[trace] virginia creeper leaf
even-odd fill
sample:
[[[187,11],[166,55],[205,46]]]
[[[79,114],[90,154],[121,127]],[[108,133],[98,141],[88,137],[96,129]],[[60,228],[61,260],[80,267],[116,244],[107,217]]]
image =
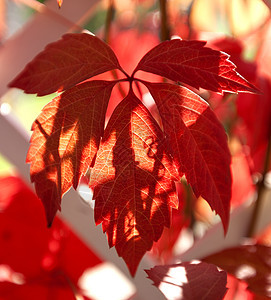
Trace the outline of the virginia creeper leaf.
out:
[[[31,163],[31,179],[35,184],[37,194],[42,201],[46,209],[47,219],[49,226],[60,207],[61,199],[64,193],[72,186],[76,188],[81,177],[93,163],[104,128],[104,122],[106,110],[111,91],[116,82],[96,81],[90,81],[74,87],[66,91],[61,95],[55,98],[48,104],[44,108],[32,126],[33,133],[31,138],[31,142],[26,161]]]
[[[244,91],[253,92],[257,92],[256,88],[235,71],[235,65],[229,60],[229,56],[225,53],[205,47],[206,42],[200,41],[187,41],[176,39],[164,42],[155,47],[146,54],[140,61],[135,70],[136,71],[140,70],[160,75],[177,82],[182,82],[199,89],[200,87],[206,89],[221,93],[222,91],[239,92]]]
[[[231,181],[230,165],[231,157],[228,148],[227,141],[227,137],[222,126],[206,102],[200,97],[188,89],[177,85],[162,83],[146,83],[157,105],[162,121],[165,133],[168,138],[169,144],[174,161],[179,171],[180,176],[184,173],[197,197],[202,196],[216,213],[220,215],[225,231],[227,230],[229,218],[229,212],[231,193]]]
[[[179,264],[171,265],[156,266],[149,270],[145,270],[149,277],[154,283],[154,285],[158,287],[168,300],[186,300],[203,299],[222,300],[227,291],[226,285],[227,283],[227,274],[225,271],[221,271],[214,265],[203,262],[184,262]]]
[[[131,90],[126,98],[117,106],[107,125],[94,167],[91,173],[90,186],[94,189],[95,209],[95,218],[96,224],[102,223],[103,231],[107,232],[109,247],[115,246],[119,256],[123,257],[132,275],[134,275],[140,260],[147,250],[151,249],[153,242],[158,240],[162,233],[164,225],[169,227],[171,207],[177,208],[178,205],[174,181],[176,175],[166,151],[163,133],[148,111]]]
[[[206,262],[215,264],[219,267],[241,280],[245,281],[248,285],[248,289],[253,292],[261,296],[271,297],[271,285],[270,280],[271,268],[270,264],[271,256],[271,247],[263,246],[265,245],[256,244],[254,245],[247,245],[226,249],[220,252],[211,255],[203,259]]]
[[[40,96],[67,89],[84,80],[107,71],[121,68],[115,55],[111,48],[101,40],[95,36],[90,34],[83,33],[79,34],[67,34],[63,36],[61,40],[55,42],[50,44],[29,63],[25,68],[8,86],[22,89],[27,93],[36,93]]]
[[[102,223],[103,229],[107,234],[110,247],[115,246],[119,256],[123,257],[133,276],[142,257],[161,236],[164,226],[169,227],[171,208],[178,206],[174,180],[178,180],[184,174],[191,185],[197,197],[202,196],[221,217],[225,232],[228,226],[231,189],[230,159],[225,132],[208,105],[200,97],[184,87],[170,84],[149,83],[133,76],[139,70],[165,77],[171,80],[188,84],[196,88],[203,88],[218,92],[227,91],[236,92],[240,91],[257,92],[256,88],[235,71],[235,65],[229,61],[227,54],[205,47],[205,42],[173,40],[164,42],[149,51],[141,60],[130,77],[122,68],[112,49],[98,38],[87,34],[66,34],[58,41],[48,45],[9,85],[20,88],[27,93],[36,93],[40,96],[57,91],[66,91],[46,106],[33,125],[33,133],[27,159],[31,164],[31,179],[35,184],[36,190],[46,209],[47,219],[49,226],[60,207],[62,195],[72,187],[76,188],[81,177],[89,167],[93,167],[90,185],[94,190],[96,224]],[[132,89],[132,84],[135,80],[146,85],[155,100],[162,120],[164,133],[149,112],[135,95]],[[105,115],[113,85],[124,82],[130,85],[130,90],[126,98],[119,97],[114,104],[119,103],[113,113],[103,136]],[[83,81],[114,69],[123,73],[128,78],[118,81]],[[101,137],[103,137],[101,147],[98,152]]]

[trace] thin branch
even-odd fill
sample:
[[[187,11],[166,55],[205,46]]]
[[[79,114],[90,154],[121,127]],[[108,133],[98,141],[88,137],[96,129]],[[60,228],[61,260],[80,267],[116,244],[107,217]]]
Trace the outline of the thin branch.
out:
[[[110,32],[112,23],[114,17],[115,7],[114,0],[109,0],[109,3],[106,16],[105,26],[104,35],[104,39],[106,43],[109,43],[110,36]]]
[[[262,177],[261,179],[257,185],[257,198],[256,200],[254,209],[247,236],[249,237],[253,237],[255,233],[258,220],[259,214],[263,200],[263,196],[265,188],[265,179],[268,172],[270,162],[271,158],[271,138],[270,136],[266,152],[266,153],[263,172]]]
[[[170,29],[168,19],[168,13],[167,4],[167,0],[159,0],[160,4],[160,9],[161,27],[161,41],[170,40],[171,35],[170,33]]]

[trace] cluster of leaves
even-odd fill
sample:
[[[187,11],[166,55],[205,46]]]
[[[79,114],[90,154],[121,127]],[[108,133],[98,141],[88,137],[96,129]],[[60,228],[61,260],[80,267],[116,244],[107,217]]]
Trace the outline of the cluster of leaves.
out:
[[[40,96],[56,92],[63,92],[46,105],[32,126],[33,133],[27,159],[31,164],[31,179],[35,184],[37,194],[45,206],[48,224],[51,225],[56,213],[60,209],[62,197],[72,186],[76,189],[82,176],[91,168],[90,186],[94,191],[96,224],[102,223],[103,231],[107,233],[110,247],[115,246],[118,253],[125,261],[132,275],[134,275],[141,258],[161,236],[164,226],[169,227],[171,208],[178,208],[178,202],[175,183],[185,176],[197,197],[201,196],[209,203],[210,207],[220,215],[225,231],[228,225],[231,190],[230,155],[227,144],[227,137],[221,124],[206,102],[184,84],[197,89],[202,88],[219,93],[224,91],[235,92],[257,92],[256,88],[237,73],[227,54],[207,47],[204,42],[198,41],[172,40],[161,43],[144,55],[130,76],[123,70],[115,54],[109,46],[92,34],[65,34],[62,39],[49,45],[10,83],[11,87],[21,88],[27,93],[35,93]],[[113,87],[123,82],[129,82],[129,91],[114,110],[104,130],[106,112]],[[160,127],[136,94],[141,84],[145,85],[156,103],[161,121]],[[138,71],[153,73],[166,78],[167,82],[150,82],[135,76]],[[123,75],[120,79],[110,80],[98,80],[92,77],[116,69]]]

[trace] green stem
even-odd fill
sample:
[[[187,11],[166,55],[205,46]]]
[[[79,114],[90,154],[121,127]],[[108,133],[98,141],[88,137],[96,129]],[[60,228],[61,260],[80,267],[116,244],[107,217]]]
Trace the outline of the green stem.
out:
[[[170,33],[170,29],[168,21],[167,1],[167,0],[159,0],[160,4],[160,9],[161,27],[161,41],[170,40],[171,35]]]
[[[263,200],[263,196],[265,188],[265,182],[266,174],[268,173],[269,165],[271,157],[271,138],[270,136],[268,143],[264,164],[264,167],[261,179],[257,185],[257,199],[256,199],[253,213],[249,227],[247,236],[249,237],[253,237],[255,235],[256,227],[259,215],[259,214]]]

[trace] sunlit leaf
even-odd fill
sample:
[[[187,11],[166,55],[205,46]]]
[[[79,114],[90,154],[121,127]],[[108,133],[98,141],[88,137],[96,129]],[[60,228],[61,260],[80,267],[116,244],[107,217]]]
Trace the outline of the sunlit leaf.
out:
[[[164,129],[174,161],[179,171],[180,176],[184,174],[197,197],[202,196],[221,218],[226,232],[229,220],[229,210],[231,194],[231,190],[230,155],[227,144],[227,137],[223,128],[219,122],[207,103],[197,95],[186,88],[170,84],[152,84],[148,83],[147,85],[156,103],[161,116]]]
[[[229,56],[222,52],[205,47],[206,42],[198,41],[187,41],[176,39],[170,41],[166,41],[160,44],[148,52],[141,60],[135,70],[140,70],[160,75],[177,82],[182,82],[190,85],[198,89],[199,87],[221,93],[223,91],[239,92],[243,91],[254,92],[258,90],[235,71],[235,65],[229,60]]]
[[[114,53],[108,45],[95,36],[90,34],[83,33],[81,34],[67,34],[63,36],[61,40],[55,42],[50,44],[29,63],[25,68],[8,86],[15,87],[23,89],[27,93],[36,93],[40,96],[67,89],[84,80],[107,71],[115,69],[121,69],[117,59]]]
[[[175,173],[170,160],[166,153],[166,146],[162,132],[155,121],[147,110],[131,91],[128,95],[116,108],[106,128],[102,143],[97,155],[96,162],[91,174],[90,186],[94,188],[95,210],[95,219],[97,224],[102,222],[103,230],[107,232],[109,246],[115,246],[118,253],[126,262],[133,276],[141,259],[147,250],[151,249],[153,242],[158,240],[162,233],[164,225],[169,227],[171,207],[177,208],[178,205],[174,182]]]
[[[46,209],[48,224],[50,225],[56,213],[60,208],[61,199],[64,193],[72,186],[76,188],[81,177],[94,162],[94,159],[100,143],[100,139],[103,134],[105,114],[110,94],[115,82],[97,81],[90,81],[82,84],[68,90],[61,95],[52,100],[43,110],[32,126],[33,134],[31,138],[31,143],[27,157],[27,162],[31,163],[31,179],[35,184],[36,191],[43,203]]]

